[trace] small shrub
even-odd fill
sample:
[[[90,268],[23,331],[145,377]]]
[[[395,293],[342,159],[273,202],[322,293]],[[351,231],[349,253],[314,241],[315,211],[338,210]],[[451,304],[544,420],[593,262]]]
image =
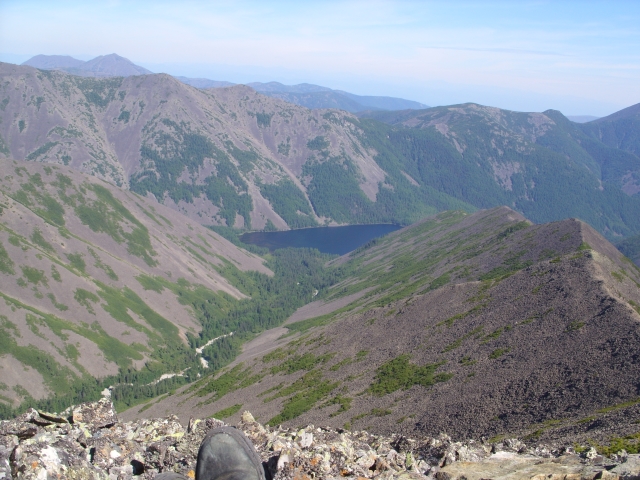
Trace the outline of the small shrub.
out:
[[[77,270],[85,274],[85,270],[86,266],[84,259],[83,261],[83,255],[78,253],[79,254],[68,254],[66,255],[68,259],[71,266]]]
[[[579,330],[581,328],[585,325],[585,322],[583,322],[575,320],[568,325],[566,329],[567,332]]]
[[[348,411],[351,407],[352,402],[352,398],[340,395],[337,395],[325,403],[325,405],[340,405],[340,408],[329,416],[333,417],[339,415],[344,412]]]
[[[56,282],[60,282],[62,281],[61,276],[55,265],[52,264],[51,267],[51,276]]]
[[[48,284],[47,278],[45,275],[44,271],[32,267],[26,266],[21,266],[21,269],[25,278],[26,278],[28,282],[36,285],[41,284],[47,286]]]
[[[577,248],[576,251],[581,252],[579,251],[592,250],[592,248],[588,243],[583,241]]]
[[[493,332],[485,336],[482,342],[483,344],[500,337],[503,332],[503,327],[499,328]]]
[[[400,389],[405,390],[415,385],[420,385],[424,387],[429,387],[437,383],[449,380],[454,375],[446,373],[435,374],[435,372],[443,363],[430,364],[423,366],[419,366],[409,363],[410,355],[404,354],[390,360],[377,368],[375,378],[368,391],[377,396],[381,396],[392,393]]]
[[[232,416],[238,412],[242,407],[242,404],[236,404],[234,405],[229,407],[221,410],[215,413],[211,416],[211,418],[222,419],[224,419]]]
[[[331,371],[336,371],[340,369],[342,367],[351,363],[352,363],[352,359],[348,358],[346,358],[341,361],[333,365],[328,369]]]
[[[364,359],[368,354],[369,353],[368,350],[359,350],[361,351],[357,352],[355,359],[356,361],[360,361]]]
[[[30,238],[35,244],[39,246],[45,250],[52,252],[54,251],[53,246],[45,240],[43,236],[41,231],[37,228],[35,228]]]
[[[461,365],[466,366],[471,366],[478,362],[476,361],[478,360],[472,360],[471,357],[467,356],[464,356],[459,362]]]
[[[5,249],[2,243],[0,241],[0,272],[8,274],[15,274],[14,263]]]
[[[87,290],[81,288],[77,288],[74,294],[74,298],[78,303],[86,308],[88,312],[95,315],[95,310],[94,312],[93,307],[90,302],[95,303],[99,301],[99,297],[95,294]]]
[[[502,356],[510,351],[510,348],[499,348],[495,350],[489,355],[489,359],[496,359]]]
[[[313,139],[308,141],[307,143],[307,147],[311,150],[323,150],[329,147],[330,143],[326,140],[325,140],[324,136],[318,136]]]

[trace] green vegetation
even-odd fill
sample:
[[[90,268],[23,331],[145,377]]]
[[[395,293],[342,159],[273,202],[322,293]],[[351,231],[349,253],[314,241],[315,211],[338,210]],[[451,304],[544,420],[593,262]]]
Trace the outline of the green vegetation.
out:
[[[330,143],[322,136],[318,136],[313,139],[308,141],[307,143],[307,147],[311,150],[317,150],[319,151],[327,149],[330,145]]]
[[[590,138],[579,127],[553,112],[545,112],[556,124],[534,142],[524,140],[518,132],[531,131],[528,114],[502,111],[504,123],[496,127],[486,112],[462,105],[462,110],[453,117],[445,107],[431,110],[428,115],[414,118],[418,124],[414,129],[400,125],[383,125],[373,119],[360,119],[356,125],[364,131],[360,141],[377,152],[376,161],[388,174],[396,198],[404,195],[419,205],[437,205],[439,210],[453,207],[439,207],[435,200],[464,202],[478,208],[489,208],[499,205],[511,205],[536,224],[572,217],[580,218],[608,236],[637,234],[640,230],[640,218],[634,214],[640,207],[640,199],[627,196],[620,190],[619,183],[629,165],[637,165],[637,157],[604,145],[596,132],[589,132]],[[509,176],[509,188],[494,177],[494,172],[486,158],[498,158],[501,165],[518,165],[518,171]],[[410,120],[410,116],[395,117],[386,112],[375,112],[368,116],[391,123]],[[409,174],[420,186],[411,186],[412,196],[397,188],[404,181],[400,177],[401,172]],[[448,134],[444,135],[428,122],[433,119],[446,119]],[[440,195],[434,199],[432,191]]]
[[[474,336],[478,336],[482,331],[484,327],[480,326],[464,335],[447,346],[443,349],[441,353],[446,353],[455,349],[461,346],[463,342],[469,338]]]
[[[26,161],[33,161],[45,155],[54,147],[60,143],[58,142],[47,142],[26,156]]]
[[[431,364],[423,366],[417,366],[409,362],[411,356],[404,354],[388,361],[376,369],[376,376],[368,391],[377,396],[381,396],[392,393],[401,389],[405,390],[415,385],[419,385],[425,387],[430,387],[437,383],[449,380],[454,375],[447,373],[435,373],[442,363]]]
[[[82,273],[85,273],[86,264],[83,258],[83,255],[79,253],[75,254],[66,254],[70,264],[73,268]]]
[[[624,275],[618,272],[614,271],[612,271],[611,274],[618,282],[623,282],[624,278]]]
[[[480,305],[478,305],[467,311],[453,316],[435,325],[438,326],[445,325],[450,328],[457,320],[461,320],[480,311],[484,307],[484,303]]]
[[[269,425],[276,425],[288,420],[295,418],[309,410],[317,403],[330,394],[339,385],[338,381],[333,383],[322,378],[322,374],[317,370],[313,370],[289,386],[282,389],[274,396],[266,401],[274,399],[274,398],[292,396],[284,402],[282,412],[266,422]]]
[[[583,242],[578,246],[577,251],[581,252],[579,251],[591,250],[592,248],[588,243],[584,242]]]
[[[105,108],[114,100],[123,80],[123,77],[100,78],[84,77],[75,77],[69,77],[74,82],[76,87],[83,93],[88,104],[100,108]]]
[[[478,360],[472,360],[471,357],[467,356],[464,356],[459,362],[461,365],[466,366],[471,366],[478,362],[476,361]]]
[[[7,274],[11,274],[11,275],[15,274],[14,263],[10,257],[8,253],[0,241],[0,272]]]
[[[639,266],[633,263],[633,261],[640,262],[640,234],[633,236],[629,237],[617,242],[616,246],[627,258],[629,260],[628,263],[632,264],[636,270],[640,270]]]
[[[482,342],[483,344],[491,341],[498,338],[503,334],[504,328],[500,327],[493,332],[485,336]]]
[[[333,313],[324,315],[296,322],[286,325],[286,327],[290,333],[296,332],[303,333],[312,328],[325,325],[331,322],[335,316],[335,312]]]
[[[163,198],[165,193],[177,203],[181,200],[192,204],[193,199],[205,195],[212,203],[220,208],[219,216],[225,221],[227,226],[234,226],[237,213],[243,217],[245,229],[250,227],[250,212],[252,208],[251,198],[248,194],[248,186],[227,154],[216,146],[205,136],[191,131],[188,125],[184,123],[178,124],[165,118],[161,122],[169,134],[164,129],[153,132],[152,141],[141,146],[142,165],[152,165],[147,169],[135,174],[130,180],[130,189],[143,196],[150,192],[157,198]],[[208,176],[203,185],[177,181],[186,169],[189,174],[195,174],[204,163],[205,158],[215,160],[217,175]],[[232,154],[244,169],[250,168],[252,163],[257,159],[256,153],[241,151],[231,144]]]
[[[117,409],[129,406],[167,391],[166,389],[194,378],[189,375],[148,385],[151,381],[156,379],[169,368],[173,366],[162,350],[151,353],[152,360],[141,370],[132,370],[130,364],[131,359],[142,360],[140,352],[145,348],[141,345],[127,345],[107,335],[97,323],[89,325],[85,323],[78,325],[24,304],[1,293],[0,295],[11,308],[25,310],[30,327],[37,333],[40,327],[47,327],[64,342],[68,342],[68,332],[74,332],[96,344],[108,360],[120,365],[120,372],[116,375],[110,376],[98,381],[85,373],[79,378],[68,369],[60,365],[47,354],[29,347],[21,347],[16,344],[8,330],[15,329],[8,320],[1,323],[0,330],[4,329],[4,334],[0,336],[0,355],[11,354],[19,361],[35,369],[42,375],[48,388],[55,394],[51,397],[37,401],[29,397],[16,409],[0,406],[0,415],[6,418],[29,407],[39,408],[48,411],[62,411],[69,404],[98,399],[102,390],[108,386],[116,385],[112,392]],[[67,344],[63,353],[81,372],[85,371],[76,361],[78,354],[74,344]],[[153,359],[163,360],[165,365]],[[87,298],[94,294],[87,292]]]
[[[235,390],[249,386],[255,383],[261,378],[260,375],[251,375],[251,367],[245,368],[243,363],[237,365],[232,369],[223,373],[215,379],[205,379],[198,382],[191,387],[189,391],[195,391],[196,395],[201,397],[213,394],[209,399],[208,404]]]
[[[369,351],[367,350],[361,350],[359,351],[358,351],[355,357],[355,361],[359,362],[360,361],[364,360],[364,358],[368,355]]]
[[[125,124],[129,122],[130,116],[130,112],[126,110],[122,110],[120,114],[117,119],[119,121],[121,121],[125,123]]]
[[[235,405],[228,407],[217,412],[212,415],[211,418],[215,418],[221,420],[230,417],[234,415],[242,408],[242,404],[235,404]]]
[[[108,189],[98,184],[91,184],[86,186],[96,194],[97,200],[78,205],[75,210],[80,220],[95,232],[105,233],[118,243],[127,242],[128,252],[143,259],[148,266],[155,266],[158,262],[152,258],[157,255],[152,246],[147,228],[125,208],[122,203],[114,197]]]
[[[616,453],[624,449],[629,454],[636,454],[640,453],[640,432],[636,433],[631,434],[621,437],[611,437],[607,445],[602,445],[595,443],[593,445],[600,454],[608,456]]]
[[[95,261],[94,265],[98,268],[102,269],[107,275],[111,280],[116,281],[118,280],[118,276],[109,265],[103,263],[100,257],[92,248],[88,247],[89,252]]]
[[[510,348],[500,348],[493,350],[489,355],[489,359],[496,359],[502,356],[510,351]]]
[[[344,366],[351,364],[354,361],[350,358],[346,358],[333,365],[328,369],[331,371],[337,371]]]
[[[502,240],[514,233],[521,230],[528,228],[530,226],[529,222],[525,221],[521,221],[511,225],[501,232],[497,237],[498,240]]]
[[[585,322],[574,320],[567,326],[566,330],[567,332],[579,330],[581,328],[585,325]]]
[[[55,307],[56,308],[61,311],[65,311],[68,310],[68,306],[65,305],[57,302],[55,297],[53,293],[48,293],[47,296]]]
[[[266,128],[271,126],[271,120],[273,116],[273,114],[261,113],[256,113],[256,117],[257,123],[260,128]]]
[[[335,405],[339,405],[339,409],[335,412],[330,415],[330,417],[334,417],[344,412],[348,411],[351,407],[352,402],[352,398],[338,394],[326,402],[323,406]]]
[[[524,269],[533,264],[534,263],[530,261],[520,262],[517,258],[513,257],[504,261],[502,265],[493,269],[490,271],[480,276],[480,280],[501,280],[508,277],[513,274],[520,270]]]
[[[42,193],[39,196],[39,201],[43,208],[35,208],[33,211],[49,223],[57,226],[61,226],[65,225],[64,214],[65,214],[65,210],[59,202],[49,195]]]
[[[274,374],[281,372],[285,374],[290,374],[300,370],[304,370],[308,371],[320,365],[327,363],[335,354],[325,354],[317,357],[311,353],[306,353],[303,355],[295,355],[278,365],[271,367],[270,372]]]
[[[317,226],[310,205],[301,190],[289,179],[285,178],[274,184],[259,184],[261,194],[269,201],[275,212],[279,214],[287,223],[292,228],[302,228],[306,227]]]
[[[48,286],[48,281],[44,271],[31,267],[24,265],[20,267],[21,269],[25,278],[26,278],[28,282],[36,285],[40,284]]]
[[[99,297],[93,293],[88,291],[81,288],[77,288],[74,294],[74,298],[78,303],[86,308],[88,312],[95,315],[95,310],[94,312],[93,307],[90,302],[96,303],[99,301]]]
[[[33,232],[30,238],[33,243],[39,246],[45,250],[52,252],[54,251],[53,246],[45,240],[43,236],[41,230],[36,227]]]
[[[618,410],[630,407],[640,403],[640,398],[636,398],[636,399],[613,405],[597,410],[597,413],[607,413]]]

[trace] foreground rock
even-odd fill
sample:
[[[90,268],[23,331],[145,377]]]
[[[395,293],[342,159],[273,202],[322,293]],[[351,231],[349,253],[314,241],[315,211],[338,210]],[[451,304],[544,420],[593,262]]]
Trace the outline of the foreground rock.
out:
[[[499,444],[489,444],[485,442],[452,442],[448,436],[415,440],[400,436],[389,437],[310,426],[298,430],[266,427],[255,421],[251,413],[245,412],[238,427],[253,441],[272,479],[351,478],[409,479],[429,478],[441,480],[520,479],[640,479],[640,456],[621,452],[612,459],[601,457],[593,448],[580,457],[571,448],[552,450],[542,445],[528,446],[517,440],[507,440]],[[60,415],[30,410],[16,419],[0,422],[0,478],[40,479],[51,478],[82,479],[152,479],[159,472],[176,471],[193,479],[197,453],[201,441],[209,430],[225,424],[215,419],[192,420],[186,428],[180,424],[175,416],[125,423],[119,422],[109,398],[104,398],[98,402],[84,404],[69,410]]]

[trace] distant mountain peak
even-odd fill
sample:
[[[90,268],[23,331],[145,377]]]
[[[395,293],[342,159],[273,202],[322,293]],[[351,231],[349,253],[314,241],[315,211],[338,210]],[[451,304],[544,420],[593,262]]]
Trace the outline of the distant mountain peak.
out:
[[[117,54],[114,53],[106,55],[102,55],[85,62],[69,56],[55,55],[36,55],[22,64],[25,65],[46,70],[59,70],[79,76],[101,77],[120,76],[127,77],[127,76],[151,74],[152,72],[135,64],[128,59]]]
[[[33,57],[21,64],[41,69],[54,69],[75,68],[84,64],[86,62],[79,60],[67,55],[44,55],[40,54]]]
[[[91,72],[96,74],[96,76],[126,76],[152,74],[152,72],[135,64],[128,59],[113,53],[111,54],[97,57],[83,64],[79,69],[85,72]]]

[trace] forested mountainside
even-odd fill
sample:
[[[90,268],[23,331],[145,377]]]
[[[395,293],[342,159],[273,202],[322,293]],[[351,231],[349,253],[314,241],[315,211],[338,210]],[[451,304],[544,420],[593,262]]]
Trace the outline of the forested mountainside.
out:
[[[398,188],[386,183],[386,175],[373,158],[375,153],[363,145],[357,118],[345,112],[311,110],[261,95],[245,86],[200,91],[184,84],[167,75],[151,75],[125,78],[97,79],[76,77],[59,72],[38,70],[4,64],[2,77],[6,79],[1,95],[4,99],[0,129],[4,153],[20,159],[62,163],[106,179],[143,195],[149,195],[202,223],[254,229],[300,227],[329,223],[392,221],[402,217],[410,222],[443,208],[474,208],[438,192],[415,193],[405,177]],[[424,202],[419,195],[432,197],[434,201]]]
[[[279,330],[280,341],[256,339],[236,362],[213,378],[207,377],[169,395],[122,413],[128,419],[176,413],[186,422],[193,411],[235,419],[247,409],[262,421],[294,427],[310,423],[350,429],[432,436],[444,431],[456,438],[510,436],[566,441],[609,440],[609,436],[636,433],[635,420],[639,407],[636,380],[639,373],[640,270],[587,224],[574,219],[534,226],[515,211],[502,207],[469,215],[462,212],[445,212],[388,235],[329,263],[329,268],[345,268],[344,279],[329,290],[323,301],[308,305]]]
[[[634,153],[609,146],[585,133],[558,112],[519,113],[471,104],[416,111],[370,113],[361,119],[339,110],[310,110],[259,94],[243,86],[204,90],[192,88],[164,74],[102,79],[76,77],[62,73],[1,64],[0,145],[1,155],[33,161],[66,164],[157,200],[205,225],[223,225],[246,229],[281,229],[330,224],[386,222],[409,224],[438,211],[453,209],[471,210],[507,204],[538,223],[574,216],[584,220],[611,239],[640,233],[639,159]]]
[[[0,160],[0,342],[0,415],[9,415],[13,407],[39,405],[49,410],[97,396],[104,387],[116,385],[114,393],[121,405],[134,394],[143,398],[165,391],[229,362],[238,353],[240,344],[261,330],[279,325],[298,307],[310,301],[328,281],[320,271],[325,258],[307,251],[287,252],[270,256],[268,261],[238,247],[212,231],[162,205],[62,165]]]
[[[614,113],[608,116],[580,125],[580,129],[588,135],[611,147],[621,149],[635,154],[640,156],[640,103]]]
[[[369,133],[368,138],[382,139],[390,152],[402,154],[407,173],[443,192],[482,208],[503,204],[511,206],[535,222],[544,222],[573,216],[584,220],[611,239],[636,232],[640,198],[640,158],[631,152],[611,147],[583,133],[582,126],[569,121],[559,112],[550,110],[543,113],[524,113],[507,111],[475,104],[465,104],[417,111],[387,112],[367,112],[363,117],[379,120],[391,126],[385,129],[376,124],[370,124],[381,132],[376,136]]]

